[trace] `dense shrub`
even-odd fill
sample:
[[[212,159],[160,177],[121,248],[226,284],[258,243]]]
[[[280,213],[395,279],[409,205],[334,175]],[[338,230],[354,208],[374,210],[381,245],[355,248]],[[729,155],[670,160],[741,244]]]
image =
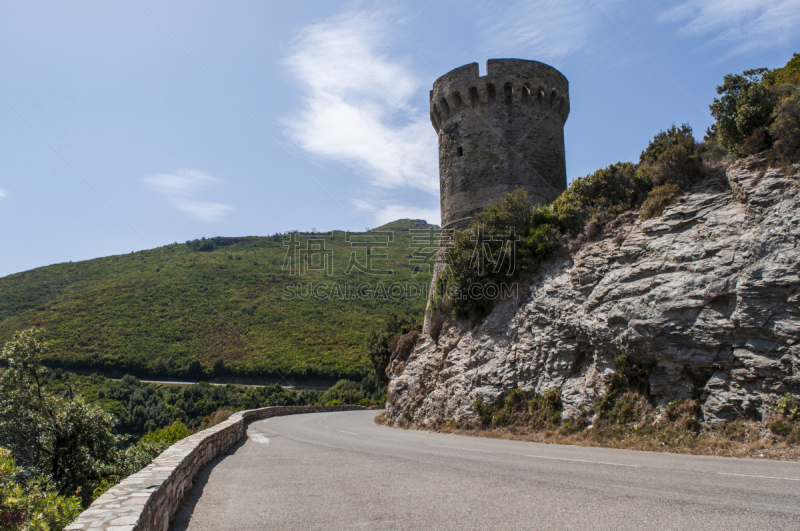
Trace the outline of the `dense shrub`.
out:
[[[640,156],[640,165],[638,172],[642,178],[648,177],[653,186],[658,187],[670,182],[674,183],[682,189],[687,189],[703,178],[704,172],[701,156],[694,139],[692,129],[687,123],[678,128],[673,124],[668,130],[659,132]]]
[[[664,209],[672,202],[674,198],[680,191],[679,186],[671,181],[654,188],[650,191],[647,198],[642,205],[639,212],[640,219],[645,220],[661,215]]]
[[[800,88],[796,88],[788,92],[776,107],[775,118],[769,129],[769,134],[775,139],[772,157],[778,164],[788,164],[800,159]]]
[[[383,382],[388,382],[386,370],[394,350],[400,337],[413,331],[420,332],[421,328],[419,323],[413,315],[402,315],[391,312],[380,328],[370,331],[366,338],[365,347],[366,353],[372,364],[375,373]]]
[[[372,371],[360,382],[355,382],[347,380],[342,380],[338,382],[332,387],[325,391],[320,397],[320,403],[324,405],[340,405],[338,404],[372,406],[384,404],[386,399],[386,385]]]
[[[486,404],[480,398],[473,404],[472,409],[477,415],[480,427],[489,428],[502,428],[512,426],[528,426],[533,429],[537,430],[557,428],[561,422],[562,409],[559,389],[552,389],[541,395],[536,393],[527,394],[516,388],[511,388],[501,402],[494,404]]]
[[[179,420],[175,420],[172,424],[161,429],[149,432],[140,439],[138,443],[150,444],[157,446],[162,446],[165,448],[192,434],[192,431]],[[232,413],[229,409],[226,418]]]
[[[555,226],[563,233],[574,237],[584,230],[596,233],[606,223],[625,211],[638,207],[645,198],[652,186],[649,176],[637,171],[637,164],[620,162],[599,170],[588,176],[575,179],[567,190],[553,202],[550,208],[553,215],[545,221]],[[542,214],[546,214],[548,209],[543,209]]]
[[[42,475],[25,480],[22,469],[17,466],[9,450],[0,447],[0,529],[8,531],[40,531],[59,530],[67,525],[80,514],[82,508],[79,497],[61,495]]]
[[[649,375],[654,365],[652,363],[646,364],[633,364],[624,352],[614,358],[616,370],[612,375],[607,385],[606,393],[596,406],[599,418],[609,419],[617,423],[626,423],[640,418],[647,409],[649,393]]]
[[[775,412],[790,421],[800,421],[800,399],[788,393],[787,393],[778,400],[775,406]]]

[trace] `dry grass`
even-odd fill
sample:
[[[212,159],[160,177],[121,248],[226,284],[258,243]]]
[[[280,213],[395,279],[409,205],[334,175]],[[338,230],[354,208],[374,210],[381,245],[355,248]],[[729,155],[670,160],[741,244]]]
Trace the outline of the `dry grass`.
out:
[[[205,429],[216,425],[228,419],[234,412],[232,409],[226,407],[222,407],[213,412],[212,414],[205,417],[202,424],[201,429]]]
[[[639,212],[640,219],[645,220],[661,215],[664,209],[671,204],[673,200],[680,191],[678,185],[672,182],[668,182],[656,187],[651,190],[647,198],[642,205]]]
[[[681,428],[672,423],[648,424],[642,426],[624,425],[611,425],[598,428],[591,427],[574,431],[564,426],[553,429],[537,430],[522,426],[483,429],[472,425],[461,425],[451,420],[439,425],[417,426],[420,430],[467,436],[546,443],[688,454],[733,457],[765,458],[783,460],[800,460],[800,446],[788,443],[784,438],[769,431],[766,420],[761,422],[746,420],[728,422],[714,427],[706,427],[697,432]],[[387,424],[385,417],[381,423]]]
[[[469,421],[449,420],[423,425],[413,422],[410,411],[391,423],[383,413],[376,422],[385,425],[451,434],[533,442],[715,456],[800,460],[800,400],[788,394],[777,401],[770,414],[762,420],[743,418],[706,427],[699,422],[702,415],[699,401],[691,399],[678,400],[662,408],[652,407],[643,393],[630,391],[630,383],[614,396],[598,402],[584,417],[562,420],[558,392],[527,396],[517,390],[511,390],[501,403],[486,405],[479,400],[472,406],[477,416]],[[626,368],[628,377],[635,373],[636,366]]]

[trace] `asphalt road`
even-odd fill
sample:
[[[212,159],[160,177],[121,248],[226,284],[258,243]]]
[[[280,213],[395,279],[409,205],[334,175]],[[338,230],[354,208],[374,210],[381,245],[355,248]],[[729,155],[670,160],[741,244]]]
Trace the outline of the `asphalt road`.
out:
[[[425,530],[560,529],[800,529],[800,463],[747,459],[721,458],[517,442],[393,429],[373,424],[374,411],[355,411],[278,417],[250,424],[247,438],[227,454],[219,457],[201,472],[187,502],[173,520],[171,530],[274,530],[402,529]]]

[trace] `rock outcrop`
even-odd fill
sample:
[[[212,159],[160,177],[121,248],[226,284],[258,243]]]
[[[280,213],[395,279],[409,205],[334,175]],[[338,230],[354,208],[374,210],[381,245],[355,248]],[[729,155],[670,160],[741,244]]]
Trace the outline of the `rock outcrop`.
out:
[[[651,395],[659,405],[690,396],[702,401],[705,421],[711,424],[743,414],[761,416],[775,399],[786,392],[800,394],[800,205],[797,176],[766,166],[763,160],[751,156],[728,167],[725,178],[706,180],[665,210],[662,216],[640,222],[634,213],[563,261],[548,263],[515,300],[500,301],[489,316],[476,326],[458,322],[444,329],[437,342],[425,334],[407,358],[391,360],[387,420],[419,425],[451,418],[468,419],[474,415],[471,407],[479,397],[490,403],[500,399],[511,388],[540,393],[559,388],[566,416],[573,416],[603,395],[614,366],[613,358],[624,351],[634,363],[654,363],[650,378]]]

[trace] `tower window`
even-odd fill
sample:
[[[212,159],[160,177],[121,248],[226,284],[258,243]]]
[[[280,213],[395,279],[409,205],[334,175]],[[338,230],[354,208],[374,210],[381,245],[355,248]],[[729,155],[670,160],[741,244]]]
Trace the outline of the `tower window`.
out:
[[[479,98],[479,95],[477,87],[471,87],[469,92],[470,96],[470,101],[471,105],[473,108],[477,106]]]
[[[463,156],[463,148],[460,146],[459,146],[456,151],[457,156],[459,157]]]

